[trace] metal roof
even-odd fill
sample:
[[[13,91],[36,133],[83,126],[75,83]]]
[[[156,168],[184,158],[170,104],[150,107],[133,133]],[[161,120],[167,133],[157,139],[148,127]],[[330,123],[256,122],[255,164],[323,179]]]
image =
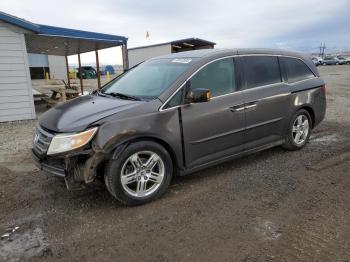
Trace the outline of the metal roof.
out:
[[[198,38],[192,37],[193,38],[189,38],[177,40],[151,45],[141,46],[127,49],[130,50],[132,50],[144,48],[160,46],[165,45],[182,46],[190,47],[193,46],[197,47],[206,46],[213,46],[217,43],[206,40]]]
[[[128,39],[122,36],[99,33],[73,29],[37,24],[0,11],[0,20],[32,32],[32,33],[25,34],[27,43],[28,52],[57,55],[69,55],[86,52],[126,44]]]

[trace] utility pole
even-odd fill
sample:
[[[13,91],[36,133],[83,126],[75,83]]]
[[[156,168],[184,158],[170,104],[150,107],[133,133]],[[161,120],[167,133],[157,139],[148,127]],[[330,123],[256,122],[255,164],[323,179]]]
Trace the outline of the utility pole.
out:
[[[326,46],[325,43],[321,43],[319,47],[320,53],[319,51],[319,56],[323,58],[325,53]]]

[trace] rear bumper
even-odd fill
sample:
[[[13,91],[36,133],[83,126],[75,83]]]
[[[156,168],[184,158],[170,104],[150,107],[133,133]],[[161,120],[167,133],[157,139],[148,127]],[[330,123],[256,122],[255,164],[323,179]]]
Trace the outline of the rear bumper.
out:
[[[41,170],[51,175],[60,177],[64,178],[67,176],[66,172],[64,168],[58,165],[55,165],[51,163],[48,163],[40,159],[32,150],[31,154],[32,154],[33,161],[36,167],[37,167]]]

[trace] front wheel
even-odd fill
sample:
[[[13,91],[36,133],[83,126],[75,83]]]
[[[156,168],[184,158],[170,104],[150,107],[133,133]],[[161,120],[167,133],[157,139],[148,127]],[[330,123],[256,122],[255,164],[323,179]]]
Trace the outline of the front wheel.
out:
[[[147,203],[156,199],[163,195],[170,183],[173,172],[173,167],[171,158],[166,149],[159,144],[152,141],[139,141],[130,144],[119,156],[117,159],[112,159],[106,167],[105,176],[105,181],[108,191],[118,200],[127,205],[138,205]]]
[[[310,115],[307,110],[302,109],[302,110],[297,111],[293,116],[290,123],[283,147],[289,150],[298,150],[304,147],[308,141],[311,133],[312,124]]]

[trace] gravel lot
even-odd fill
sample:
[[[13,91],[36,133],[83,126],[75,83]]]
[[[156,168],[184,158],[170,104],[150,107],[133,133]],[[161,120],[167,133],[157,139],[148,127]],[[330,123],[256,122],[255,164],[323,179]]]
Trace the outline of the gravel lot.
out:
[[[328,109],[325,121],[314,130],[310,143],[302,151],[290,152],[275,148],[208,169],[186,177],[175,178],[168,193],[160,200],[144,206],[128,208],[113,200],[102,185],[97,183],[82,191],[68,192],[60,179],[47,176],[36,169],[31,162],[29,151],[35,121],[0,124],[0,236],[7,233],[0,241],[0,261],[215,261],[350,261],[350,75],[350,66],[325,66],[318,67],[328,86]]]

